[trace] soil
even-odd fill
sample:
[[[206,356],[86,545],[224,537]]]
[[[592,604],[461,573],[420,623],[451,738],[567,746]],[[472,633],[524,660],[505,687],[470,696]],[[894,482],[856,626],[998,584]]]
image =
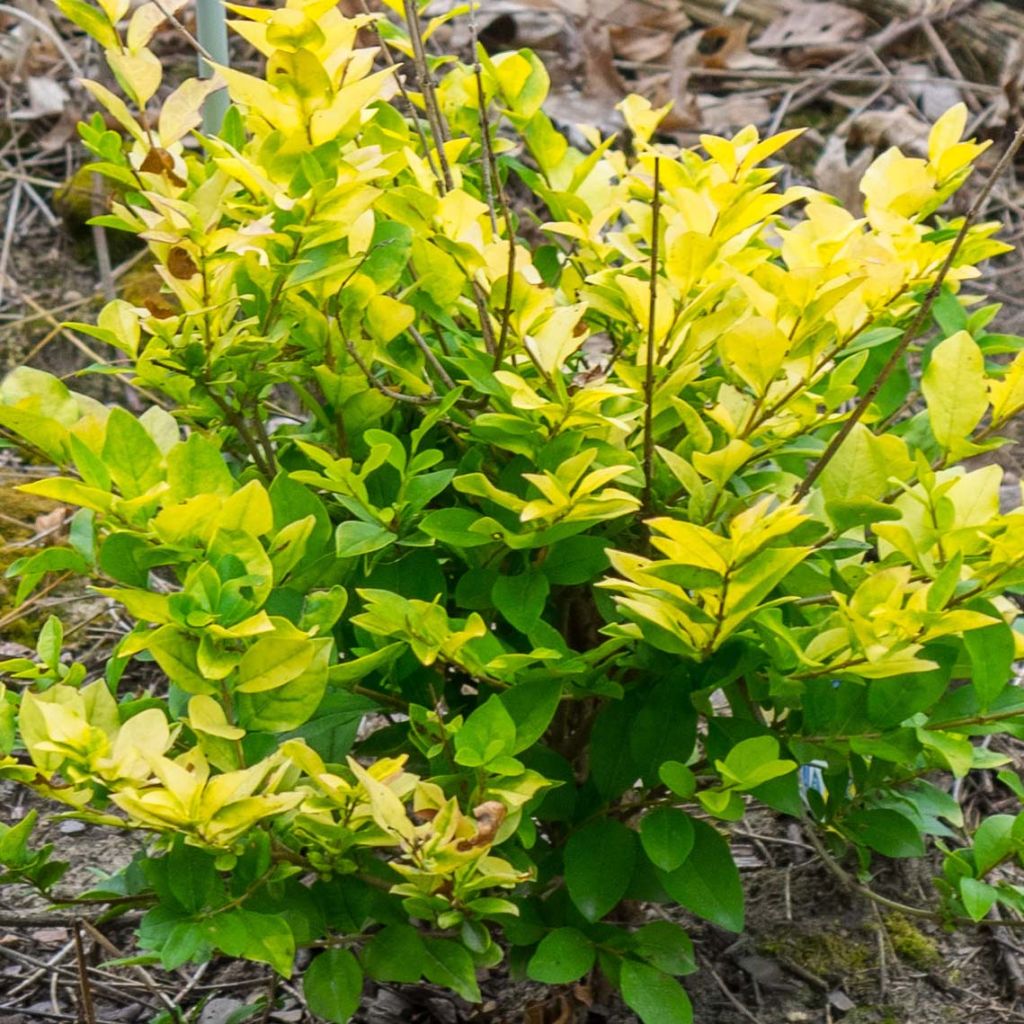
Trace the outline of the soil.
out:
[[[671,915],[693,935],[700,970],[685,979],[697,1024],[830,1024],[998,1024],[1024,1020],[1024,1007],[1014,986],[1021,949],[1014,938],[985,928],[948,933],[931,921],[911,920],[842,889],[794,823],[754,813],[733,836],[733,851],[745,870],[748,928],[741,938],[678,912]],[[187,1020],[218,1024],[258,1019],[294,1024],[313,1021],[290,983],[275,984],[273,1009],[263,1013],[271,982],[267,969],[254,964],[219,960],[169,973],[147,965],[148,987],[129,966],[90,971],[97,1021],[153,1021],[155,992],[178,1000]],[[370,1024],[621,1024],[637,1020],[598,981],[551,989],[510,977],[502,967],[481,976],[483,1003],[474,1007],[433,986],[369,986],[356,1022]],[[18,887],[6,887],[0,911],[0,1024],[30,1024],[41,1019],[73,1020],[81,1010],[72,929],[39,898]],[[127,863],[142,844],[136,836],[46,817],[40,802],[9,785],[0,787],[0,819],[10,825],[34,807],[44,813],[36,838],[54,845],[56,856],[73,864],[60,889],[78,892]],[[882,865],[871,883],[879,893],[922,907],[931,902],[931,861]],[[85,958],[91,966],[132,951],[132,918],[98,925],[109,946],[99,947],[90,929],[82,931]],[[635,924],[667,914],[664,908],[644,904],[633,909]],[[56,957],[57,965],[36,977],[37,964]],[[988,801],[984,783],[969,800]]]

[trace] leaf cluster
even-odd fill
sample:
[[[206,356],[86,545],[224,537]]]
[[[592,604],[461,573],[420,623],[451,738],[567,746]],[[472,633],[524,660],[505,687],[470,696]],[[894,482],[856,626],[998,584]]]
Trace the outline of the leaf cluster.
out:
[[[25,489],[78,508],[68,545],[31,553],[11,566],[21,602],[53,571],[81,575],[132,620],[101,679],[64,657],[59,621],[44,626],[36,656],[0,664],[0,771],[99,825],[147,831],[151,847],[94,893],[147,906],[138,941],[168,968],[223,952],[291,973],[297,947],[319,947],[303,982],[311,1009],[344,1022],[358,1007],[363,980],[438,983],[476,1000],[476,970],[502,960],[543,984],[568,984],[599,968],[647,1024],[692,1019],[681,977],[695,968],[685,928],[662,920],[634,928],[624,903],[672,903],[734,932],[743,929],[743,890],[727,836],[755,802],[803,820],[860,858],[920,856],[932,836],[950,851],[940,893],[948,914],[980,919],[997,899],[1016,908],[1022,896],[989,874],[1023,848],[1017,819],[989,818],[968,844],[958,803],[933,780],[1005,763],[974,738],[1024,729],[1024,700],[1010,668],[1023,649],[1013,592],[1024,585],[1024,511],[1005,508],[999,467],[964,468],[963,459],[999,447],[1003,428],[1024,406],[1022,341],[988,331],[995,308],[976,309],[958,292],[982,261],[1006,251],[993,226],[940,215],[985,146],[964,138],[965,109],[954,107],[933,128],[926,160],[889,149],[865,173],[863,217],[808,187],[779,188],[775,160],[795,131],[760,140],[753,127],[686,151],[655,139],[661,112],[637,96],[621,104],[632,147],[589,129],[576,149],[542,111],[548,76],[533,53],[428,57],[423,44],[436,29],[413,3],[391,3],[393,18],[343,17],[330,0],[291,0],[280,9],[230,5],[234,29],[267,59],[260,75],[227,68],[160,94],[163,69],[148,47],[168,5],[56,0],[62,12],[101,44],[124,96],[87,84],[104,113],[81,126],[82,140],[117,193],[101,223],[146,243],[164,287],[139,306],[117,299],[80,330],[119,350],[121,372],[152,402],[141,415],[105,406],[40,371],[19,368],[0,384],[0,430],[60,470]],[[226,87],[232,104],[218,134],[197,133],[203,100]],[[33,861],[14,829],[0,837],[0,861],[32,882]],[[135,684],[140,664],[153,664],[167,687],[143,693]],[[923,308],[936,322],[916,345],[903,340]]]

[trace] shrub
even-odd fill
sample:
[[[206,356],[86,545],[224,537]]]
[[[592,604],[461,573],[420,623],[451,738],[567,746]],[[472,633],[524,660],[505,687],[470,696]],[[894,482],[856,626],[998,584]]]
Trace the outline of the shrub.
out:
[[[956,801],[934,779],[1006,763],[972,737],[1024,730],[1024,698],[1010,670],[1022,647],[1010,591],[1024,584],[1024,514],[1000,512],[1000,468],[959,464],[1004,442],[999,433],[1024,405],[1024,356],[998,361],[1021,342],[986,330],[996,307],[972,308],[957,292],[979,262],[1006,250],[993,228],[938,214],[985,146],[962,139],[966,111],[954,107],[932,129],[927,160],[886,151],[864,175],[862,218],[808,187],[778,188],[772,159],[797,133],[701,138],[702,154],[653,139],[662,112],[635,96],[621,104],[629,146],[586,128],[587,151],[574,148],[543,113],[547,73],[527,50],[461,62],[424,56],[419,20],[344,19],[330,0],[291,0],[283,10],[235,7],[235,30],[267,58],[263,77],[221,67],[217,81],[184,81],[150,114],[162,67],[147,47],[163,9],[116,0],[58,0],[60,9],[101,44],[125,97],[87,82],[104,112],[80,128],[116,195],[99,223],[140,236],[165,284],[140,307],[116,299],[80,330],[118,350],[118,371],[150,404],[142,416],[104,406],[40,372],[21,367],[3,382],[0,426],[31,454],[64,470],[24,489],[78,507],[68,545],[16,561],[20,602],[52,571],[80,574],[135,621],[99,679],[61,657],[61,623],[47,621],[34,659],[8,660],[0,720],[0,770],[90,823],[145,831],[149,850],[93,892],[146,907],[137,941],[168,968],[221,953],[263,961],[289,976],[297,947],[318,947],[303,983],[312,1010],[342,1022],[358,1007],[364,975],[386,982],[430,981],[478,999],[476,968],[501,961],[545,984],[570,983],[598,967],[645,1022],[690,1020],[682,976],[695,967],[684,926],[632,913],[633,903],[671,903],[735,932],[743,929],[743,889],[726,837],[754,802],[805,821],[816,841],[859,858],[922,856],[928,835],[949,844],[939,912],[948,920],[981,918],[995,901],[1024,911],[1020,891],[985,877],[1019,849],[1022,830],[1010,815],[984,821],[972,848]],[[61,868],[27,846],[29,823],[0,837],[8,875],[52,892]],[[219,135],[197,135],[201,102],[224,81],[232,103]],[[412,72],[374,69],[373,30]],[[167,681],[153,690],[132,664],[154,663]]]

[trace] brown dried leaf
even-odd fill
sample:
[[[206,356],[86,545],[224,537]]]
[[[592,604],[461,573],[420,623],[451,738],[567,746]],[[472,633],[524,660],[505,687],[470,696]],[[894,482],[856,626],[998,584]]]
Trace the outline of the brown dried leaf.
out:
[[[34,649],[21,644],[9,641],[0,641],[0,658],[9,659],[30,657],[34,657]]]
[[[507,809],[504,804],[498,801],[487,801],[473,808],[473,814],[477,821],[477,832],[472,838],[461,840],[457,849],[466,850],[492,843],[502,823],[507,815]]]
[[[1008,45],[999,78],[999,85],[1002,91],[996,99],[993,123],[997,125],[1006,124],[1012,117],[1019,116],[1024,100],[1024,40],[1014,34]]]
[[[158,174],[164,174],[174,184],[180,187],[184,187],[186,183],[174,170],[175,164],[173,156],[165,149],[158,147],[151,147],[140,166],[140,171]]]
[[[59,506],[49,511],[34,518],[34,529],[37,534],[41,534],[56,530],[64,524],[66,509],[64,506]]]
[[[781,50],[803,48],[821,49],[849,43],[863,37],[867,23],[864,13],[829,0],[822,2],[798,2],[781,18],[768,25],[750,47],[756,50]]]
[[[78,139],[77,125],[83,116],[81,109],[73,105],[69,104],[45,134],[35,143],[41,151],[48,153],[63,149],[67,145]]]
[[[571,1024],[575,1018],[575,1014],[572,1006],[569,1000],[565,996],[560,996],[558,1003],[558,1016],[551,1019],[551,1024]]]
[[[590,19],[584,25],[581,33],[585,64],[585,78],[584,93],[591,98],[606,97],[616,102],[625,95],[629,90],[615,66],[611,46],[610,31],[607,25],[595,19]]]
[[[620,59],[640,63],[663,62],[670,54],[675,38],[690,25],[690,21],[675,4],[659,0],[629,0],[608,11],[604,19],[609,26],[613,53]]]
[[[573,988],[573,995],[577,1002],[589,1008],[593,1006],[594,1002],[594,995],[590,985],[581,982],[577,982]]]
[[[158,296],[155,297],[151,296],[145,298],[142,304],[152,316],[158,319],[168,319],[176,315],[176,310]]]
[[[544,1024],[545,1018],[545,1004],[534,1003],[525,1007],[523,1014],[523,1024]]]
[[[167,269],[172,276],[180,280],[189,280],[199,272],[198,268],[192,257],[186,249],[180,246],[175,246],[170,250],[166,263]]]
[[[758,68],[774,69],[780,67],[775,59],[753,54],[747,45],[751,24],[746,22],[716,26],[687,34],[679,39],[673,51],[673,63],[682,60],[688,69],[697,70],[701,68],[738,70]]]
[[[173,169],[174,163],[173,158],[169,152],[159,147],[152,147],[147,153],[140,166],[140,171],[150,173],[161,174]]]
[[[572,1005],[565,995],[560,994],[543,1002],[533,1003],[525,1007],[522,1018],[523,1024],[570,1024],[575,1018]]]
[[[772,109],[767,98],[760,96],[751,96],[741,91],[721,96],[703,94],[698,97],[698,106],[701,124],[714,133],[719,133],[741,128],[751,124],[760,125],[769,122]]]

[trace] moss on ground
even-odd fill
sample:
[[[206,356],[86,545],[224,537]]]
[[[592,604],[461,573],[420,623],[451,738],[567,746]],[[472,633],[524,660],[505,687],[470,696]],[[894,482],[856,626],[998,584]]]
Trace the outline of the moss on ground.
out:
[[[804,969],[826,980],[847,979],[872,969],[875,962],[875,951],[870,943],[855,936],[838,932],[826,932],[818,934],[778,936],[764,942],[760,946],[765,953],[785,956]]]
[[[943,961],[936,941],[924,933],[900,913],[896,912],[885,915],[884,922],[893,950],[901,959],[914,966],[923,969],[935,968]]]

